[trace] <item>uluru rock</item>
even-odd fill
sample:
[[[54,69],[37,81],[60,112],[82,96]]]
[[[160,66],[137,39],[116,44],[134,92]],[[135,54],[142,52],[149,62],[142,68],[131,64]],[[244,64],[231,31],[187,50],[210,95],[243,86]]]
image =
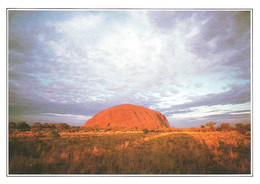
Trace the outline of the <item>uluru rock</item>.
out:
[[[124,104],[116,106],[115,106],[102,111],[97,114],[87,121],[84,126],[87,127],[111,128],[146,128],[151,129],[162,128],[166,128],[170,127],[168,121],[165,116],[160,113],[161,112],[156,111],[140,106],[128,104]]]

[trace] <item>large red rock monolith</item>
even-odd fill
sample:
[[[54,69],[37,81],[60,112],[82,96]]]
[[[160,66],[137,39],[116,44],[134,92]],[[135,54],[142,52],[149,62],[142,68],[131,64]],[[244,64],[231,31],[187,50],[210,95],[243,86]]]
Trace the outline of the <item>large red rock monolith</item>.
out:
[[[162,128],[166,128],[170,127],[168,121],[165,116],[160,113],[161,112],[156,111],[140,106],[133,105],[129,104],[123,104],[121,105],[115,106],[102,111],[97,114],[87,121],[84,126],[87,127],[109,128],[139,128],[143,129],[144,128],[153,129]]]

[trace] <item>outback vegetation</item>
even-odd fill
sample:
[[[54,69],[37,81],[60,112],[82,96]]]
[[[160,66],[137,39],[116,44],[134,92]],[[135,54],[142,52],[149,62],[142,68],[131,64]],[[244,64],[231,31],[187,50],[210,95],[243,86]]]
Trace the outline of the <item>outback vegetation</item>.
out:
[[[225,123],[218,126],[213,122],[206,123],[199,128],[185,128],[181,129],[173,128],[149,129],[127,128],[123,129],[109,128],[101,129],[97,127],[82,127],[70,126],[65,123],[56,124],[52,123],[36,123],[30,126],[25,122],[18,123],[9,123],[9,173],[12,174],[249,174],[251,166],[251,144],[250,125],[238,124],[234,126]]]

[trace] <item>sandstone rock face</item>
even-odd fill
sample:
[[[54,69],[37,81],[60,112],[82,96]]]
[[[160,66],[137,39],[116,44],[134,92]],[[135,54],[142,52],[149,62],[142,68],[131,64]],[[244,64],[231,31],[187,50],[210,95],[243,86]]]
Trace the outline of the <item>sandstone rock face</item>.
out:
[[[109,108],[100,112],[86,122],[84,126],[87,127],[109,128],[146,128],[151,129],[162,128],[166,128],[170,127],[168,121],[165,116],[160,113],[161,112],[156,111],[140,106],[133,105],[129,104],[122,104],[124,105],[120,105]]]

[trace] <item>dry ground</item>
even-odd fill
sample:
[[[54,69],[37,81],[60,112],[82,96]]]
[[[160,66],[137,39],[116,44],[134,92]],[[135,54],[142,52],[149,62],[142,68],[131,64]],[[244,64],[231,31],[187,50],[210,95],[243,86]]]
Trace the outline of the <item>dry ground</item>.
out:
[[[219,132],[217,131],[199,132],[185,129],[180,131],[162,132],[126,131],[108,131],[98,132],[94,131],[86,132],[76,132],[72,133],[66,132],[61,132],[55,137],[45,132],[33,132],[29,131],[25,132],[13,133],[9,134],[9,173],[12,174],[250,174],[251,163],[250,140],[250,135],[244,135],[234,131]]]

